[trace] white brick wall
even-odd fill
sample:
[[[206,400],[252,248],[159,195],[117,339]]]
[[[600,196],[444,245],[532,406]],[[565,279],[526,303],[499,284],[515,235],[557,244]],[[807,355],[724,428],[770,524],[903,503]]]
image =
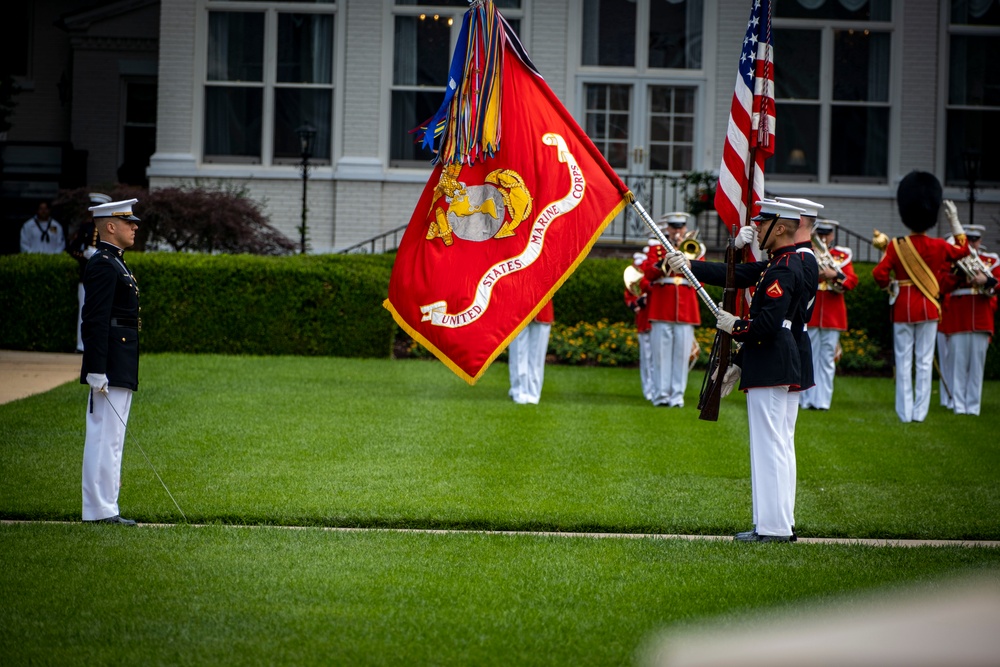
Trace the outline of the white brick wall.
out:
[[[196,11],[196,0],[163,0],[160,5],[159,84],[157,131],[157,151],[164,153],[190,153],[194,150],[193,141],[196,120],[193,116],[194,103]]]
[[[370,170],[372,177],[359,181],[333,181],[334,169],[320,170],[309,182],[311,245],[315,252],[343,248],[408,222],[424,184],[421,176],[405,183],[405,177],[381,163],[387,151],[388,105],[382,76],[393,47],[383,41],[387,4],[381,0],[340,0],[337,21],[342,22],[346,50],[343,64],[342,107],[336,118],[345,127],[334,157]],[[902,116],[899,157],[903,174],[913,168],[934,169],[934,141],[918,139],[935,136],[937,20],[938,0],[915,0],[905,3],[900,51],[903,55]],[[197,154],[201,151],[192,138],[201,119],[193,117],[196,61],[195,27],[198,0],[170,0],[161,3],[159,152]],[[565,75],[575,68],[570,46],[577,42],[567,31],[582,7],[582,0],[534,0],[526,4],[527,49],[555,93],[564,101],[571,97],[574,81]],[[905,233],[896,214],[894,181],[883,187],[826,186],[809,193],[809,184],[768,182],[773,193],[815,197],[827,204],[826,212],[847,228],[868,237],[874,226],[892,235]],[[716,156],[721,154],[735,79],[735,69],[749,8],[748,0],[718,0],[715,11],[706,15],[705,30],[715,35],[716,72],[707,72],[707,86],[715,86],[714,121],[704,130]],[[273,224],[295,241],[300,217],[301,181],[260,168],[236,169],[252,196],[264,200]],[[1000,203],[977,203],[976,220],[1000,226]],[[154,186],[180,181],[192,182],[193,175],[167,174],[152,180]],[[946,195],[955,198],[964,217],[964,192],[949,189]],[[794,54],[776,54],[782,67],[793,66]],[[220,167],[196,167],[203,175]]]
[[[902,90],[900,102],[901,121],[899,128],[899,141],[900,151],[899,172],[894,180],[891,172],[890,179],[894,181],[914,169],[934,172],[936,164],[935,146],[937,123],[939,5],[938,0],[909,0],[903,9],[902,39]]]

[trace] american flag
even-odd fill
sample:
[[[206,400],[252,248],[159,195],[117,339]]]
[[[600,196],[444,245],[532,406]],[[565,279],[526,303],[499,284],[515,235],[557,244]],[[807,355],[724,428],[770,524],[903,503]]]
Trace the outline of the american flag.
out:
[[[753,0],[753,6],[742,46],[739,67],[731,109],[715,201],[716,212],[734,235],[747,219],[747,190],[752,154],[754,163],[751,205],[764,196],[764,161],[774,153],[774,126],[773,57],[771,43],[770,16],[770,0]]]

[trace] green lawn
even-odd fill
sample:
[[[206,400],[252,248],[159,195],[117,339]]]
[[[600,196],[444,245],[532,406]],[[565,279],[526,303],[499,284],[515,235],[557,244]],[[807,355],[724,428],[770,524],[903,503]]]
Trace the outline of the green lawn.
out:
[[[122,512],[141,521],[177,522],[179,516],[135,445],[142,445],[191,521],[214,525],[134,528],[57,523],[0,525],[0,664],[629,664],[653,634],[708,619],[732,620],[818,601],[853,599],[912,583],[936,586],[951,577],[979,571],[1000,584],[1000,548],[876,548],[857,545],[743,545],[730,542],[304,530],[222,525],[255,524],[727,534],[750,527],[750,498],[745,407],[741,394],[726,398],[719,423],[700,422],[695,409],[656,409],[641,399],[636,370],[549,366],[541,405],[516,406],[506,398],[506,367],[498,364],[472,389],[437,362],[153,355],[144,357],[124,454]],[[957,417],[934,405],[925,424],[897,422],[890,379],[838,378],[833,411],[801,413],[798,432],[798,532],[815,536],[1000,539],[1000,447],[991,428],[1000,407],[1000,382],[987,385],[983,418]],[[74,383],[0,407],[0,518],[78,520],[86,388]],[[696,401],[698,374],[689,389],[688,403]]]
[[[699,422],[695,408],[654,408],[641,399],[635,370],[550,366],[540,406],[519,406],[506,399],[506,366],[498,365],[471,389],[437,362],[165,355],[145,356],[128,435],[145,450],[191,521],[312,525],[445,527],[727,534],[750,527],[749,465],[745,401],[740,393],[726,398],[719,423]],[[796,530],[810,536],[968,538],[1000,539],[1000,446],[989,424],[1000,410],[1000,384],[987,384],[983,418],[956,416],[934,405],[925,424],[899,424],[893,410],[893,385],[889,379],[838,378],[833,411],[802,411],[797,436],[799,481]],[[78,519],[86,388],[72,383],[45,394],[0,407],[0,517]],[[172,521],[180,518],[137,449],[127,442],[123,467],[122,512],[143,521]],[[692,375],[688,404],[694,403],[700,375]]]

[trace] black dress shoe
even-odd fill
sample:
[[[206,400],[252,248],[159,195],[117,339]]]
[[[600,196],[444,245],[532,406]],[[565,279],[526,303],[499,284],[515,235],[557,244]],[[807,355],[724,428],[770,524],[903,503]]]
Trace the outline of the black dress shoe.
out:
[[[136,521],[123,518],[119,515],[114,515],[114,516],[96,520],[89,520],[84,523],[100,523],[117,524],[129,526],[133,526],[136,525]]]
[[[761,535],[754,531],[749,532],[739,533],[734,537],[734,541],[745,542],[758,542],[762,543],[773,542],[788,542],[792,541],[792,536],[783,536]]]

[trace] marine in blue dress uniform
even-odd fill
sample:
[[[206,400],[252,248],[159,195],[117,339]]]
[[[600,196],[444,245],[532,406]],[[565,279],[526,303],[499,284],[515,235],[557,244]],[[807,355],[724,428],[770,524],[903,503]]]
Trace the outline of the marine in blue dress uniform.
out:
[[[132,394],[138,387],[139,289],[134,276],[125,263],[124,250],[133,246],[139,219],[132,214],[132,206],[138,200],[132,199],[90,207],[100,238],[96,251],[88,261],[84,274],[85,301],[82,312],[82,335],[84,346],[81,382],[90,386],[82,477],[83,521],[132,525],[136,522],[120,517],[118,505],[121,462],[126,427],[131,405]]]
[[[789,401],[788,392],[799,388],[801,380],[801,353],[792,331],[793,321],[802,317],[801,300],[806,290],[800,253],[796,252],[795,238],[802,209],[788,204],[765,200],[756,203],[761,206],[760,215],[753,219],[758,225],[759,248],[770,255],[763,271],[754,263],[737,266],[737,286],[756,285],[747,317],[739,318],[725,311],[719,312],[717,328],[728,332],[742,345],[735,362],[741,367],[740,389],[746,392],[750,438],[752,495],[755,530],[737,534],[738,541],[788,541],[793,539],[792,524],[794,513],[794,454],[787,430]],[[708,284],[724,285],[726,267],[720,263],[694,262],[690,267],[696,278]],[[671,267],[677,269],[687,261],[681,253],[675,253],[668,257]]]

